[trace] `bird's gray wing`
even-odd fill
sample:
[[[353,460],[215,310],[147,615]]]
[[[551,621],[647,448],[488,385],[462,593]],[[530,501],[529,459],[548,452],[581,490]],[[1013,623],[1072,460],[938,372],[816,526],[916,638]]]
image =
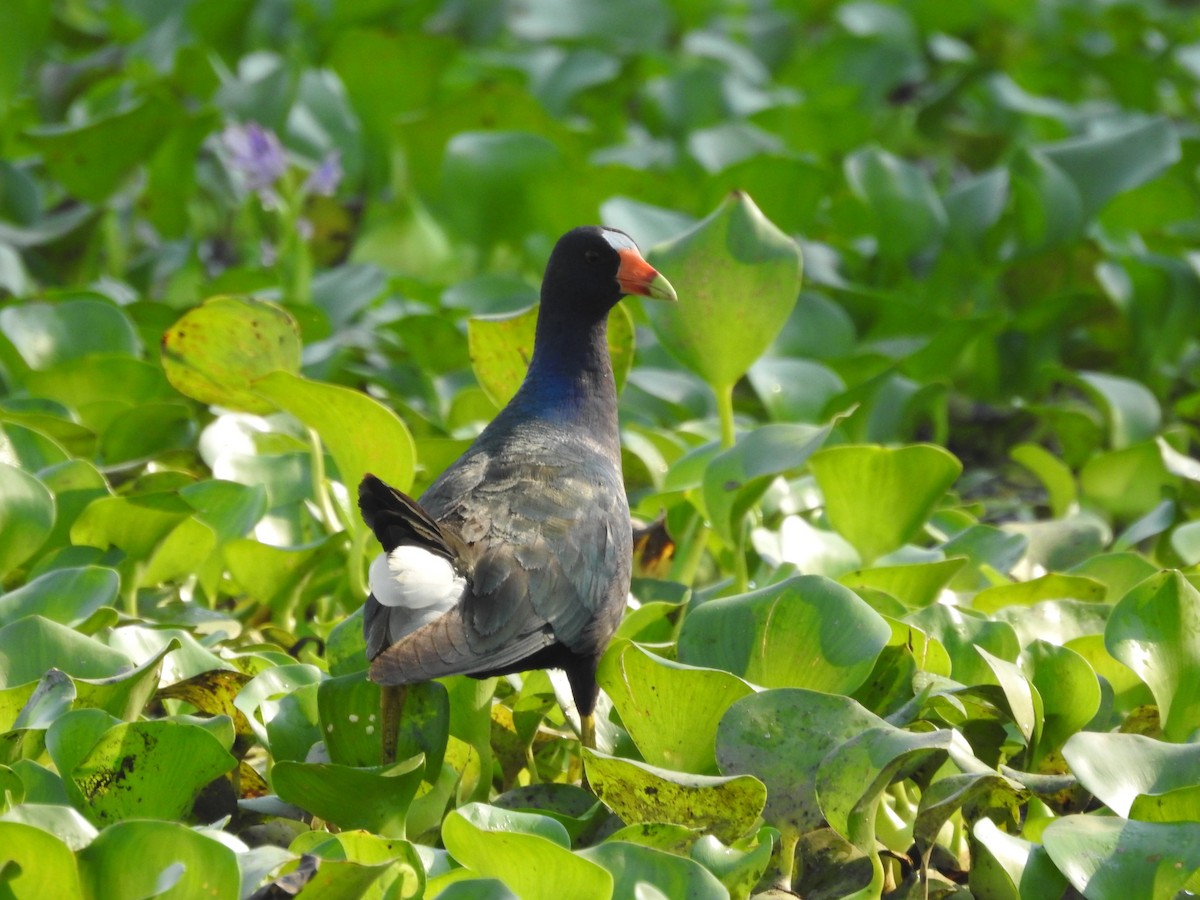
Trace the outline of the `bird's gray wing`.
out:
[[[457,607],[412,632],[381,652],[372,663],[372,678],[383,683],[407,683],[457,673],[475,674],[516,670],[525,659],[557,642],[580,654],[594,652],[607,641],[620,618],[628,588],[631,534],[623,486],[613,467],[587,457],[576,458],[560,451],[553,462],[523,463],[480,461],[481,472],[467,466],[463,477],[472,484],[467,492],[437,485],[421,499],[442,528],[463,542],[469,562],[469,587]]]

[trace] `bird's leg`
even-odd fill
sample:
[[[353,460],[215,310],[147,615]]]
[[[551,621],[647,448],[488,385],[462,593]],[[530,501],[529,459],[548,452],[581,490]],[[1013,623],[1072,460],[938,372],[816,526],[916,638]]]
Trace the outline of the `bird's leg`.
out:
[[[583,748],[596,750],[595,733],[595,721],[594,714],[588,714],[581,717],[581,743]]]
[[[408,685],[381,685],[381,763],[386,766],[395,763],[398,744],[398,733],[400,721],[408,689]]]

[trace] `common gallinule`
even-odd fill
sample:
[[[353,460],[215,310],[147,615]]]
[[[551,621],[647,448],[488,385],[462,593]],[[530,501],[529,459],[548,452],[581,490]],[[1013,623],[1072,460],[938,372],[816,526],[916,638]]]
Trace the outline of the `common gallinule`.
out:
[[[606,339],[607,314],[623,295],[636,294],[672,301],[677,297],[669,282],[645,261],[628,235],[606,227],[579,227],[565,234],[555,245],[545,270],[533,353],[525,380],[515,396],[457,461],[444,471],[416,502],[368,473],[359,487],[359,509],[385,550],[371,565],[363,622],[371,679],[384,687],[382,732],[385,759],[394,756],[397,724],[406,685],[453,674],[487,677],[544,667],[565,670],[580,718],[582,743],[595,747],[596,665],[623,614],[630,582],[632,530],[621,470],[616,389]]]

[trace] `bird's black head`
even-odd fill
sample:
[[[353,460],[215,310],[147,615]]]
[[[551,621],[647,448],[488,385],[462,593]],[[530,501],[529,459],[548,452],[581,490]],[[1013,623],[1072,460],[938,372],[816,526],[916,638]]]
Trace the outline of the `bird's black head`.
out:
[[[550,256],[543,281],[541,297],[544,311],[553,307],[565,313],[591,318],[605,315],[624,295],[635,293],[654,298],[673,301],[677,298],[669,282],[644,260],[633,240],[620,230],[596,226],[582,226],[569,231],[559,239]]]

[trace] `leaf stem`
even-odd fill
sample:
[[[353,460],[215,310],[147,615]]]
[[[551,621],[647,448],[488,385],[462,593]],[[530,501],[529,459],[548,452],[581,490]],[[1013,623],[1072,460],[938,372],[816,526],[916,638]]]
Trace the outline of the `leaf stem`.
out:
[[[315,429],[307,428],[310,445],[310,458],[313,496],[320,510],[326,530],[330,534],[334,533],[342,519],[331,496],[326,475],[323,446],[319,435]]]
[[[716,400],[721,431],[721,444],[723,449],[728,449],[734,446],[736,438],[733,405],[733,385],[713,388]]]

